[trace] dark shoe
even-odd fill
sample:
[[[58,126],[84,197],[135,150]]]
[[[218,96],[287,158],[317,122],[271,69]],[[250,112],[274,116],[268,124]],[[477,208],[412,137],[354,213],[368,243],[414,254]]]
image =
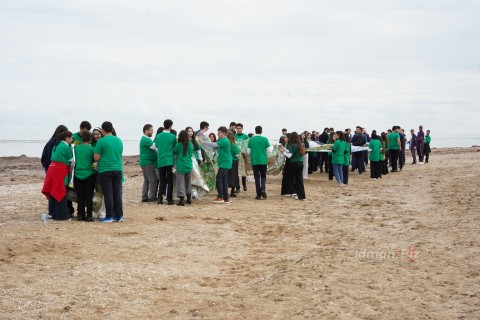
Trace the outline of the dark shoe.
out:
[[[86,217],[84,216],[77,216],[77,221],[86,221]]]
[[[150,198],[152,199],[148,199],[148,202],[155,202],[159,199],[155,198]]]
[[[141,202],[149,202],[149,199],[142,199]]]
[[[183,196],[179,196],[179,201],[177,203],[178,206],[183,206],[185,205],[184,198]]]
[[[234,193],[236,192],[232,192],[230,196],[231,197],[236,197],[238,196]]]
[[[171,200],[172,201],[168,201],[167,204],[168,205],[174,205],[174,202]]]
[[[242,177],[242,183],[243,189],[246,193],[247,189],[247,184],[246,177]]]
[[[192,204],[191,199],[191,194],[187,194],[186,197],[187,195],[186,204]]]
[[[94,218],[90,217],[86,219],[86,222],[93,222],[93,219]]]
[[[263,199],[267,199],[267,195],[265,191],[263,191],[262,194],[261,193]]]
[[[234,190],[234,193],[239,193],[240,192],[240,188],[238,188]]]
[[[258,195],[255,197],[255,200],[262,200],[262,197]]]
[[[159,197],[157,200],[157,204],[163,204],[163,197]]]

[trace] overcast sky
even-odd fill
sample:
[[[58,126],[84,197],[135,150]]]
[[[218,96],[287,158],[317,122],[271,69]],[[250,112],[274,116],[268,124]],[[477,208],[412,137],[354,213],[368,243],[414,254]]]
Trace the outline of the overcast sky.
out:
[[[171,118],[177,131],[188,125],[198,128],[200,120],[208,121],[212,130],[231,121],[244,123],[246,132],[253,132],[255,125],[262,125],[267,136],[277,139],[283,126],[290,131],[322,129],[326,126],[342,129],[363,125],[369,130],[382,130],[397,124],[409,129],[421,124],[433,130],[433,136],[450,136],[453,132],[476,133],[480,116],[480,0],[442,0],[330,0],[221,0],[183,1],[143,0],[127,1],[83,0],[67,1],[16,0],[0,2],[0,133],[0,139],[48,139],[58,124],[65,124],[75,133],[81,121],[89,120],[94,127],[109,119],[123,139],[138,139],[145,123],[161,126],[165,118]]]

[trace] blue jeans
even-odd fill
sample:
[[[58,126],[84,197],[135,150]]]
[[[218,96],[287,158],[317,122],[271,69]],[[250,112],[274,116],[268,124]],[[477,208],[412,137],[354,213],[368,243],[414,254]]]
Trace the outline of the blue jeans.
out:
[[[343,165],[341,164],[333,164],[333,172],[336,179],[339,184],[343,184]]]
[[[228,175],[229,169],[221,168],[219,168],[217,173],[216,180],[216,186],[219,198],[223,198],[224,200],[228,200]]]

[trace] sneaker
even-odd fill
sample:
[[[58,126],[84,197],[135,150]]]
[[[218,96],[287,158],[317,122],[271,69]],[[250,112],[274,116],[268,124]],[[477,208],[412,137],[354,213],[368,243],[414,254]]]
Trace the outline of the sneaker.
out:
[[[150,200],[146,199],[142,199],[141,202],[148,202]]]
[[[261,195],[263,199],[267,199],[267,195],[265,191],[264,190],[261,194]]]
[[[124,218],[122,217],[118,218],[117,217],[116,222],[124,222]]]
[[[246,193],[247,189],[247,186],[245,185],[244,184],[243,189]]]
[[[227,199],[226,201],[225,199],[223,203],[226,204],[230,204],[230,201]]]
[[[104,219],[100,219],[99,222],[106,223],[108,223],[113,222],[113,218],[102,218]]]
[[[262,200],[262,197],[258,195],[255,197],[255,200]]]
[[[219,204],[224,203],[224,199],[219,197],[217,197],[214,201],[213,199],[213,203],[217,203]]]
[[[285,194],[282,196],[287,197],[292,197],[292,194]]]

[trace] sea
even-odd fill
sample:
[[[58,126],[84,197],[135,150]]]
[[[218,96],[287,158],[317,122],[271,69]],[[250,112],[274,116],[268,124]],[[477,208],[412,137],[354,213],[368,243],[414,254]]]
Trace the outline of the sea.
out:
[[[0,157],[18,156],[41,157],[44,146],[47,141],[43,140],[0,140]],[[432,137],[431,148],[460,147],[465,147],[480,146],[480,136],[475,137],[472,135],[464,135],[464,137],[446,138],[442,138]],[[123,156],[139,155],[139,140],[123,140],[124,148]]]

